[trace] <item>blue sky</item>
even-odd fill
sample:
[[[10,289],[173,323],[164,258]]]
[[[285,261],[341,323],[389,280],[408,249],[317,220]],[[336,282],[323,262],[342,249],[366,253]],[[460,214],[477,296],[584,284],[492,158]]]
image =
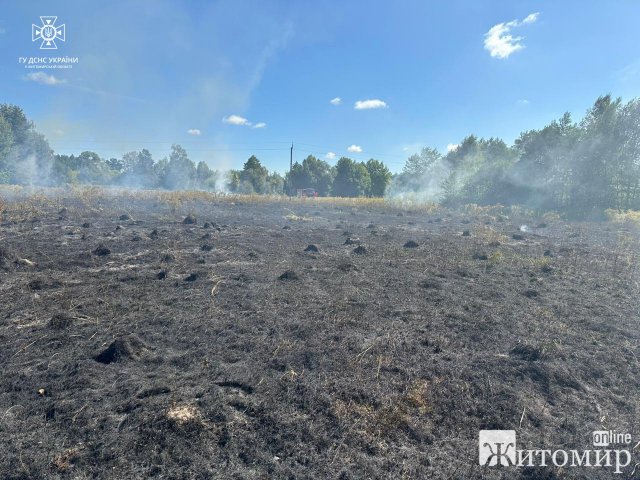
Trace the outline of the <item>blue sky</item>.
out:
[[[444,151],[470,133],[485,137],[498,136],[511,143],[522,130],[537,128],[569,111],[579,119],[599,94],[609,93],[627,100],[640,95],[640,1],[461,1],[433,2],[408,0],[339,2],[118,0],[112,1],[0,1],[0,102],[20,104],[58,153],[72,153],[95,149],[102,157],[120,157],[124,152],[148,148],[157,160],[168,154],[171,143],[183,144],[194,161],[204,160],[217,169],[238,168],[254,152],[268,168],[284,172],[288,167],[288,142],[295,142],[294,159],[301,160],[311,153],[335,163],[341,155],[363,160],[374,157],[385,161],[393,171],[400,171],[407,156],[428,145]],[[66,28],[66,41],[57,41],[58,51],[40,50],[40,42],[31,42],[31,27],[43,15],[57,16]],[[72,69],[25,69],[18,57],[65,56],[80,58]]]

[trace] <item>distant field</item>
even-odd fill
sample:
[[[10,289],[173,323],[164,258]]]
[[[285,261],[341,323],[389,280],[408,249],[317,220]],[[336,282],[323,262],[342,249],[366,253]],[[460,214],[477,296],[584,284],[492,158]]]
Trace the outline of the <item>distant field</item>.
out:
[[[199,192],[118,192],[95,189],[26,191],[0,188],[0,399],[0,478],[463,478],[612,478],[611,469],[542,468],[513,470],[478,466],[478,430],[515,428],[521,445],[590,448],[593,430],[639,431],[640,366],[639,237],[636,215],[610,212],[610,223],[564,222],[555,215],[537,216],[515,208],[469,206],[454,212],[432,204],[409,204],[369,199],[290,199],[283,197],[225,196]]]

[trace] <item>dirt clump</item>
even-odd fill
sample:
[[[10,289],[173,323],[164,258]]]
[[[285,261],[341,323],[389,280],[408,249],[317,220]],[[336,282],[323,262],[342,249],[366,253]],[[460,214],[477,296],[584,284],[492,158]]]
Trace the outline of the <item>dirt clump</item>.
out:
[[[359,270],[357,266],[355,264],[348,262],[344,262],[340,264],[339,264],[337,268],[342,271],[344,272],[357,271]]]
[[[358,238],[349,236],[346,240],[345,239],[344,245],[349,245],[360,244],[361,242],[362,241]]]
[[[279,276],[279,280],[298,280],[299,278],[298,274],[293,270],[287,270]]]
[[[355,254],[359,255],[363,255],[367,253],[367,248],[363,245],[359,245],[359,246],[355,248],[352,252]]]
[[[509,352],[510,356],[531,362],[539,360],[541,356],[541,350],[538,348],[531,345],[523,344],[518,344]]]
[[[192,282],[196,281],[199,277],[199,274],[195,272],[192,273],[183,279],[187,282]]]
[[[57,330],[61,330],[71,326],[73,322],[73,318],[65,313],[61,312],[53,315],[49,321],[49,326],[53,329]]]
[[[62,282],[54,279],[50,279],[36,278],[28,283],[27,285],[30,290],[35,291],[58,288],[62,286]]]
[[[93,254],[97,256],[106,256],[111,254],[111,250],[109,248],[102,244],[101,244],[92,251]]]
[[[420,245],[418,243],[412,240],[408,240],[403,246],[405,248],[416,248]]]
[[[442,288],[442,283],[439,281],[432,279],[426,279],[422,281],[421,281],[419,285],[423,288],[426,289],[441,290]]]
[[[182,223],[186,225],[190,225],[197,224],[197,220],[195,216],[190,214],[185,217]]]
[[[5,266],[6,265],[7,266],[12,263],[17,259],[17,256],[12,252],[4,247],[0,246],[0,268]]]
[[[309,244],[304,250],[304,252],[310,252],[317,253],[319,252],[319,248],[314,244]]]
[[[97,362],[106,364],[130,360],[135,361],[141,360],[148,351],[149,353],[149,346],[134,334],[129,334],[116,339],[110,343],[108,347],[92,358]]]
[[[131,360],[136,361],[141,360],[145,354],[150,350],[147,344],[134,334],[129,334],[116,339],[105,349],[94,357],[94,360],[100,363],[107,364]]]

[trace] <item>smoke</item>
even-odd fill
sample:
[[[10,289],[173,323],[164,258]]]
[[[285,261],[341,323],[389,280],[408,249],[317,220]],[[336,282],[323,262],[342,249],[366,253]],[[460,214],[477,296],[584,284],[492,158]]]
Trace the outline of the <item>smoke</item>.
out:
[[[50,186],[55,185],[56,181],[52,178],[53,162],[53,158],[49,151],[40,152],[30,144],[17,144],[12,147],[5,161],[6,169],[6,182],[26,186]]]
[[[442,166],[442,172],[434,173],[426,172],[421,176],[406,178],[401,174],[393,178],[386,194],[387,198],[410,203],[439,203],[442,199],[443,190],[442,185],[446,177],[444,166]]]
[[[435,149],[423,148],[419,154],[412,155],[407,161],[402,173],[394,176],[386,194],[386,198],[407,202],[440,202],[443,194],[443,185],[449,175],[450,169],[439,152]]]

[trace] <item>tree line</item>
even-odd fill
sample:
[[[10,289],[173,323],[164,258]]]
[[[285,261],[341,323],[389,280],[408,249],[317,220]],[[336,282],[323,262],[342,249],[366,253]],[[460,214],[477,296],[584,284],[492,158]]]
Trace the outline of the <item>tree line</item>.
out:
[[[49,186],[71,184],[109,185],[150,189],[157,188],[176,190],[197,189],[252,194],[295,194],[297,189],[313,188],[319,195],[354,196],[384,196],[392,177],[390,171],[382,162],[372,159],[367,162],[357,162],[347,158],[341,158],[335,167],[311,155],[300,163],[296,162],[290,172],[283,176],[276,172],[270,172],[254,154],[245,162],[242,169],[223,172],[211,169],[205,161],[193,162],[184,148],[179,145],[172,145],[169,156],[156,161],[148,149],[126,153],[120,158],[105,159],[95,152],[85,151],[77,155],[55,154],[44,137],[36,131],[33,123],[28,120],[19,106],[3,104],[0,108],[0,183]]]
[[[555,210],[576,218],[595,217],[610,208],[640,210],[640,100],[634,99],[626,103],[607,95],[599,97],[581,120],[575,123],[568,112],[542,128],[522,132],[512,145],[507,145],[502,139],[467,136],[453,149],[445,154],[428,147],[408,158],[401,173],[393,175],[382,161],[372,159],[362,163],[343,156],[334,166],[311,155],[301,162],[296,162],[286,175],[268,171],[256,156],[250,156],[241,169],[222,172],[211,169],[206,162],[193,163],[182,146],[172,145],[170,156],[155,161],[148,150],[127,153],[120,158],[103,159],[97,153],[86,151],[76,156],[55,154],[21,109],[14,105],[0,104],[0,183],[43,185],[78,184],[114,185],[147,188],[223,190],[238,193],[275,194],[295,194],[296,189],[313,188],[320,196],[369,197],[387,196],[410,199],[438,201],[451,206],[466,204],[518,204],[539,210]]]
[[[640,100],[635,99],[626,103],[607,95],[599,97],[579,122],[574,122],[569,113],[541,128],[522,132],[511,147],[499,138],[482,139],[472,135],[465,137],[456,148],[444,155],[428,147],[409,158],[401,174],[395,177],[390,191],[394,195],[437,199],[446,205],[477,204],[523,205],[535,210],[561,212],[572,218],[600,218],[606,209],[640,210]]]

